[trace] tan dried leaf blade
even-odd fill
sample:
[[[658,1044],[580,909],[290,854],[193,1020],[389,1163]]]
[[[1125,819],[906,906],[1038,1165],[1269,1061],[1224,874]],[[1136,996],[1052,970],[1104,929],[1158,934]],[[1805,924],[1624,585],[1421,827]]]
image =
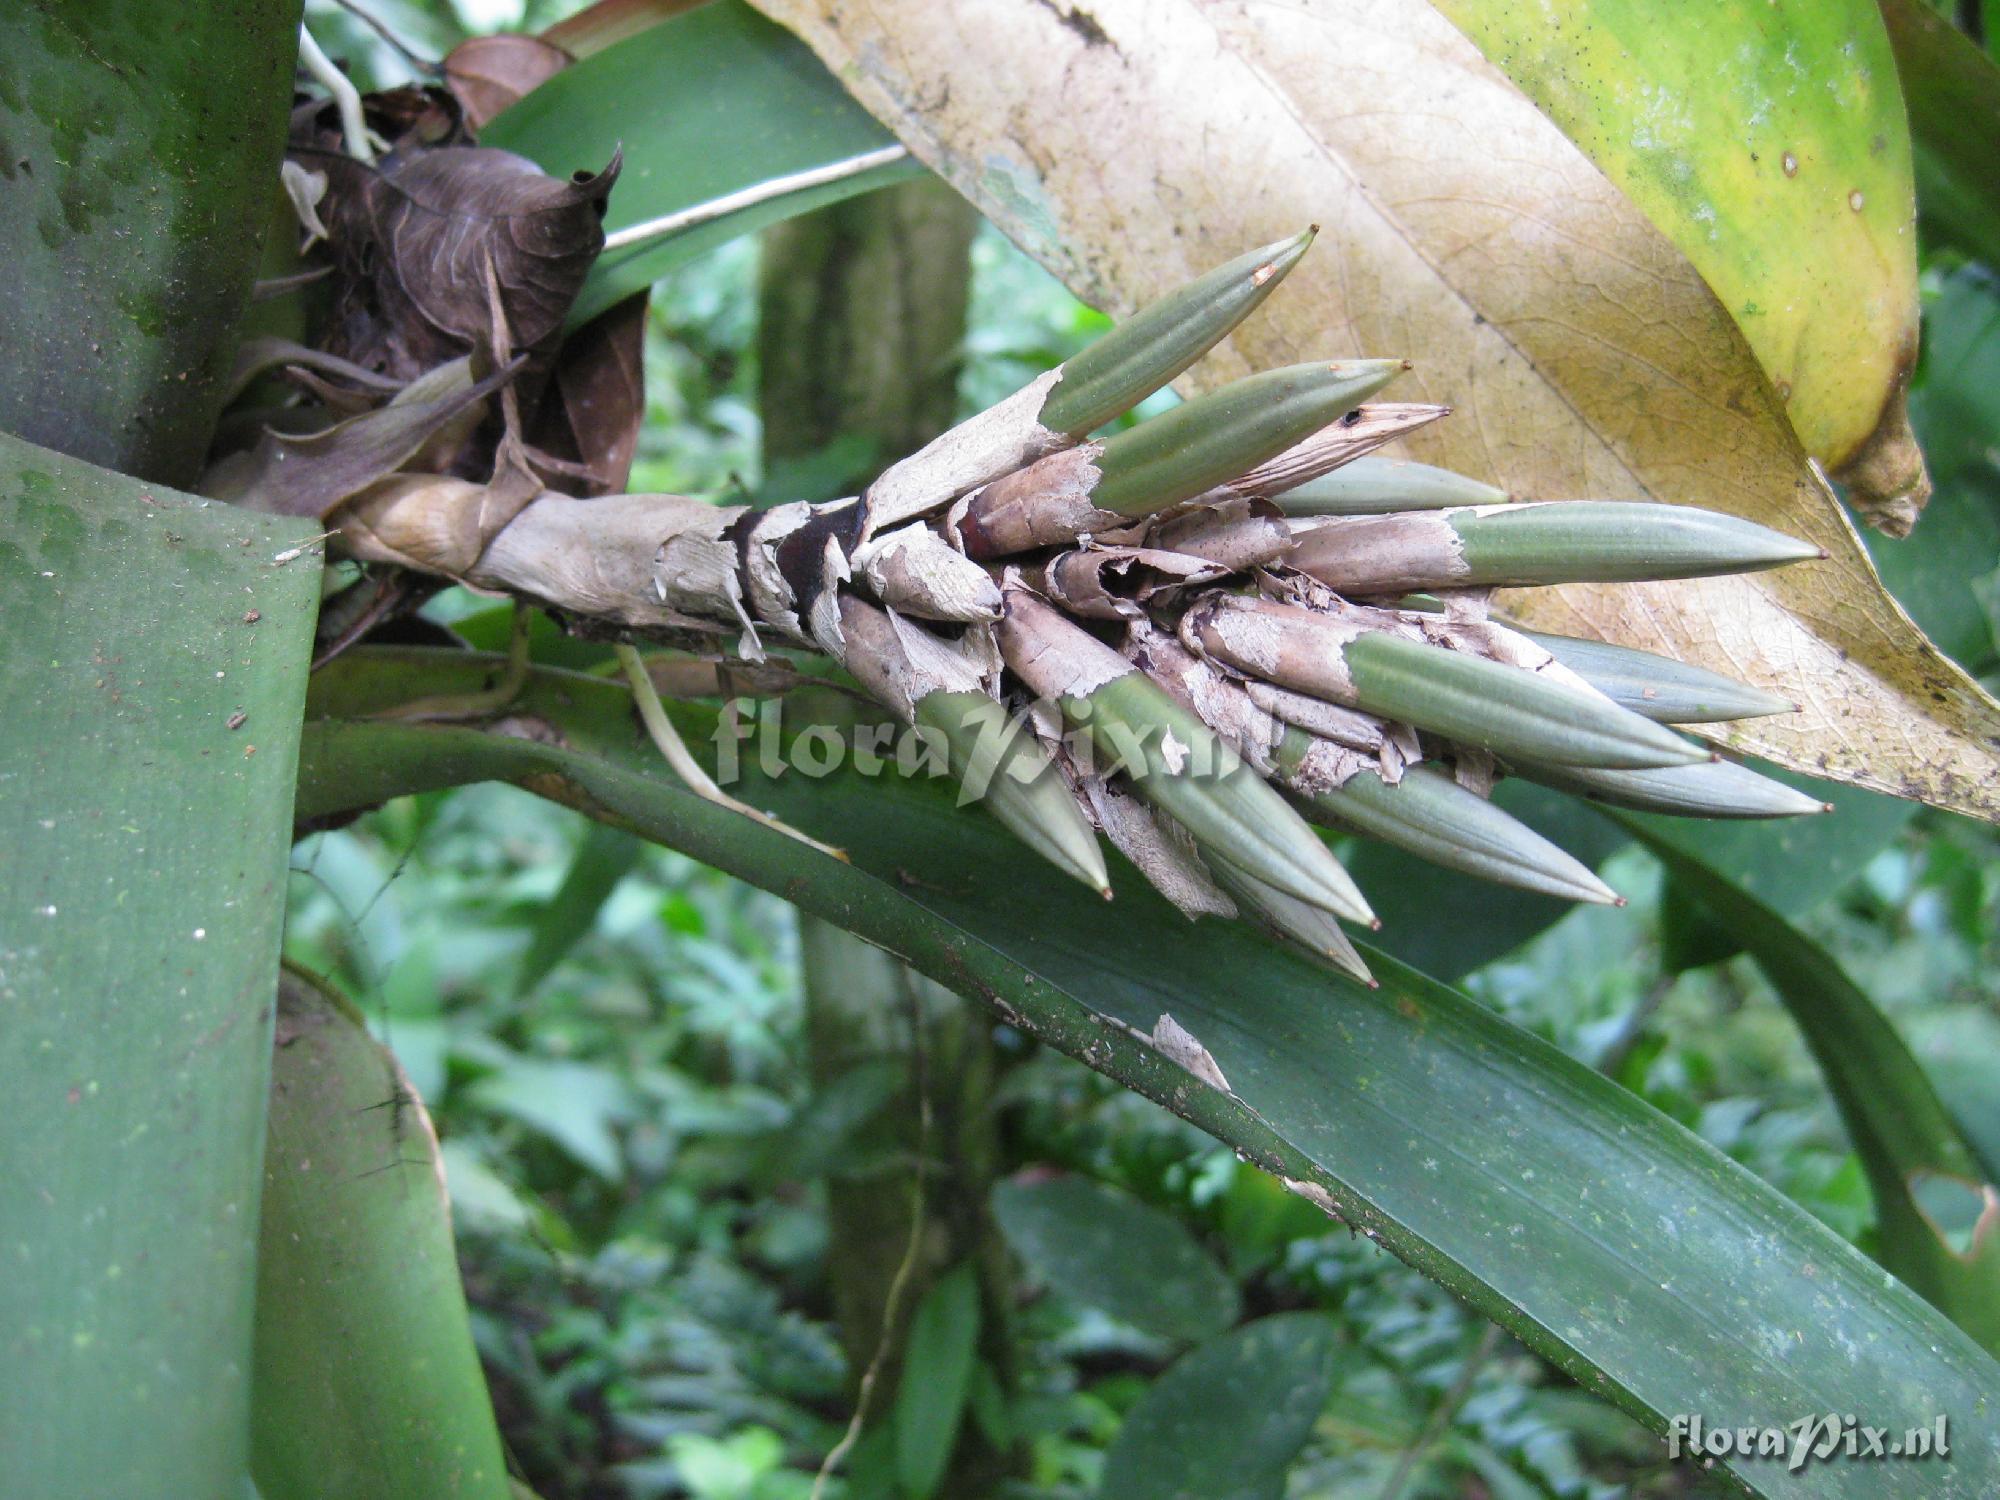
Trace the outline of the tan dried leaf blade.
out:
[[[1411,452],[1537,498],[1649,499],[1725,509],[1819,543],[1830,559],[1765,574],[1681,583],[1540,591],[1509,603],[1539,626],[1650,647],[1790,694],[1804,711],[1734,728],[1726,742],[1798,769],[2000,820],[2000,705],[1930,645],[1882,588],[1846,516],[1808,466],[1752,354],[1691,267],[1531,103],[1422,0],[797,0],[756,0],[763,10],[799,31],[867,107],[1086,299],[1120,314],[1250,245],[1318,221],[1325,231],[1277,307],[1257,313],[1194,378],[1202,386],[1293,360],[1341,355],[1408,355],[1418,366],[1398,392],[1457,409],[1410,442]]]

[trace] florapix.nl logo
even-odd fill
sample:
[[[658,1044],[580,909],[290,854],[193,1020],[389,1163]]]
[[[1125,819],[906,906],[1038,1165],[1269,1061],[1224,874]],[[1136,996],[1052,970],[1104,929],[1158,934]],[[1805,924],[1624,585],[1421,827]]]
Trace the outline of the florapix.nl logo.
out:
[[[923,717],[914,723],[884,717],[858,704],[849,712],[801,709],[783,698],[729,700],[714,732],[716,782],[725,787],[741,784],[751,773],[770,780],[796,774],[815,781],[846,771],[870,778],[891,775],[914,779],[956,779],[959,806],[980,802],[1001,774],[1024,784],[1052,772],[1048,755],[1021,752],[1040,746],[1079,780],[1162,774],[1220,781],[1242,773],[1246,764],[1220,737],[1203,727],[1180,734],[1158,725],[1135,725],[1107,715],[1093,715],[1089,702],[1034,702],[1000,715],[990,712],[991,703],[926,703]]]

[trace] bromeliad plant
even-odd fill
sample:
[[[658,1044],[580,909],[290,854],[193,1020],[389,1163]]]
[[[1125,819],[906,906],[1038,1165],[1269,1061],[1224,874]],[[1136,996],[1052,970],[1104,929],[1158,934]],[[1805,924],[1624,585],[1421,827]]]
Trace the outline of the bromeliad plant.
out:
[[[1370,972],[1338,923],[1375,924],[1368,902],[1311,824],[1379,839],[1456,870],[1570,900],[1617,900],[1587,867],[1485,800],[1496,775],[1514,773],[1621,806],[1721,817],[1793,816],[1822,806],[1664,727],[1782,711],[1785,701],[1705,671],[1601,642],[1525,634],[1490,614],[1493,589],[1696,577],[1769,568],[1817,557],[1820,549],[1718,512],[1631,502],[1520,503],[1463,475],[1373,456],[1379,446],[1448,415],[1446,407],[1371,402],[1407,365],[1391,358],[1306,363],[1247,376],[1106,438],[1092,436],[1186,370],[1276,290],[1313,244],[1315,230],[1241,255],[1128,318],[1073,359],[887,468],[856,498],[756,509],[670,495],[590,493],[615,463],[565,398],[598,350],[563,342],[564,319],[603,238],[598,225],[619,166],[564,184],[513,155],[474,146],[447,96],[404,93],[338,123],[329,104],[301,108],[287,165],[319,304],[304,343],[253,343],[238,383],[285,363],[305,393],[239,427],[254,438],[210,468],[210,493],[314,517],[343,554],[385,568],[328,611],[347,636],[409,590],[399,569],[461,582],[556,612],[573,630],[611,636],[651,733],[676,769],[707,796],[759,817],[715,786],[678,738],[635,641],[760,663],[774,650],[819,652],[882,708],[941,737],[952,769],[1012,832],[1065,873],[1111,896],[1099,831],[1184,913],[1254,919],[1365,981]],[[505,690],[466,703],[404,705],[402,717],[499,716]],[[378,165],[341,148],[357,128],[392,148]]]
[[[1632,809],[1757,819],[1822,805],[1676,732],[1682,724],[1836,778],[1991,816],[1995,707],[1889,600],[1807,457],[1846,477],[1861,508],[1907,528],[1926,488],[1901,401],[1917,330],[1907,131],[1882,25],[1868,1],[1714,10],[1694,50],[1623,45],[1623,7],[1588,5],[1556,36],[1509,31],[1519,7],[1451,0],[1494,63],[1416,0],[1267,8],[986,0],[935,26],[928,0],[767,0],[835,69],[738,0],[608,0],[548,39],[492,39],[446,61],[451,88],[361,96],[309,45],[325,101],[293,97],[297,8],[256,0],[220,11],[83,4],[0,13],[1,245],[22,289],[0,324],[0,677],[10,700],[0,1071],[18,1107],[0,1167],[9,1492],[56,1494],[294,1495],[508,1495],[506,1464],[466,1328],[422,1106],[349,1009],[275,964],[290,834],[410,792],[500,778],[670,844],[851,930],[1225,1140],[1302,1200],[1383,1244],[1663,1434],[1679,1415],[1773,1427],[1829,1406],[1903,1429],[1953,1417],[1953,1464],[1896,1471],[1913,1494],[1993,1493],[2000,1449],[1977,1424],[1994,1385],[2000,1197],[1894,1028],[1786,922],[1792,893],[1831,885],[1797,856],[1776,891]],[[629,491],[644,290],[678,255],[917,168],[850,91],[998,221],[1128,317],[1087,350],[836,502],[748,507]],[[1605,902],[1598,876],[1485,795],[1510,776],[1609,804],[1770,971],[1827,1074],[1877,1204],[1879,1265],[1638,1099],[1456,992],[1350,941],[1372,910],[1314,823],[1521,890]],[[691,745],[730,728],[738,692],[783,692],[804,672],[928,733],[990,820],[900,777],[716,784]],[[517,601],[508,655],[424,648],[412,605],[454,580]],[[1961,241],[1990,233],[1990,155],[1934,129],[1924,154]],[[2000,92],[1984,59],[1941,51],[1898,1],[1904,83]],[[1373,450],[1406,435],[1527,471],[1520,495]],[[1737,1465],[1763,1495],[1873,1494],[1881,1470]],[[529,609],[610,646],[610,672],[531,661]],[[1337,276],[1311,286],[1310,231],[1241,256],[1242,246],[1339,208]],[[1700,82],[1719,27],[1773,109]],[[1106,427],[1176,377],[1203,394],[1136,425]],[[1323,331],[1416,360],[1319,358]],[[1634,122],[1619,111],[1661,95],[1653,67],[1690,107]],[[1668,657],[1742,661],[1754,688]],[[1431,403],[1378,401],[1442,372]]]

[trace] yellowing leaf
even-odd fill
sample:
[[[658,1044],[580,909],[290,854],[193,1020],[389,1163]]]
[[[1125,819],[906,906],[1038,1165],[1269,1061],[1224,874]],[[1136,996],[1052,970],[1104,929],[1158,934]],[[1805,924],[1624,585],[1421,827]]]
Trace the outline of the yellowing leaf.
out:
[[[1418,361],[1398,395],[1458,408],[1409,443],[1412,453],[1537,497],[1647,499],[1729,510],[1818,543],[1829,558],[1772,573],[1686,583],[1566,588],[1511,602],[1537,624],[1667,652],[1788,693],[1804,711],[1741,725],[1727,742],[1797,769],[2000,819],[2000,706],[1929,644],[1881,587],[1850,523],[1810,465],[1751,349],[1695,270],[1553,124],[1436,11],[1416,0],[1099,0],[1086,10],[1053,0],[760,0],[767,12],[797,28],[864,104],[1087,300],[1121,313],[1243,248],[1317,220],[1325,232],[1284,289],[1195,373],[1200,386],[1280,363],[1336,355],[1406,355]]]
[[[1911,139],[1895,62],[1875,0],[1709,0],[1667,7],[1641,0],[1590,0],[1564,6],[1558,25],[1545,10],[1506,0],[1437,0],[1441,10],[1534,100],[1691,261],[1735,320],[1778,392],[1806,451],[1848,482],[1850,497],[1886,530],[1907,533],[1930,489],[1902,398],[1919,339]]]

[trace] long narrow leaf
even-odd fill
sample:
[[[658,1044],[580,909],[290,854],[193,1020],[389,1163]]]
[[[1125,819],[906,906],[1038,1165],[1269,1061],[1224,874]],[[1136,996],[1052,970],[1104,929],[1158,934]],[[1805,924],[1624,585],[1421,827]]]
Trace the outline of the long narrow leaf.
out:
[[[543,906],[532,928],[530,942],[514,981],[515,995],[520,998],[531,993],[593,927],[601,910],[620,881],[636,866],[644,846],[624,831],[597,826],[590,830],[557,891]]]
[[[1879,1222],[1876,1257],[1990,1350],[2000,1350],[2000,1196],[1916,1059],[1888,1020],[1826,951],[1743,887],[1721,877],[1680,838],[1665,837],[1652,819],[1633,817],[1628,826],[1767,974],[1797,1024],[1826,1079],[1871,1184]],[[1966,1231],[1970,1239],[1956,1244],[1953,1231]]]
[[[1796,1206],[1629,1094],[1463,996],[1377,956],[1378,993],[1337,979],[1234,926],[1187,924],[1120,864],[1111,907],[1050,877],[993,824],[953,807],[949,789],[884,778],[746,777],[733,790],[849,850],[854,864],[837,863],[694,797],[658,768],[619,688],[566,674],[538,671],[504,732],[352,721],[396,698],[460,689],[493,667],[491,657],[381,650],[353,653],[321,674],[299,793],[302,815],[326,815],[406,792],[482,779],[505,779],[643,831],[846,926],[1066,1052],[1183,1114],[1449,1287],[1596,1390],[1662,1431],[1677,1413],[1734,1425],[1790,1423],[1806,1412],[1853,1409],[1895,1429],[1957,1413],[1951,1463],[1897,1466],[1902,1494],[1972,1498],[2000,1489],[2000,1441],[1981,1419],[2000,1367],[1941,1315]],[[1882,1469],[1828,1464],[1801,1474],[1749,1460],[1737,1477],[1769,1497],[1879,1496]],[[1213,1087],[1145,1041],[1166,1011],[1210,1054],[1234,1091]],[[714,716],[686,710],[681,731],[697,745],[714,733]]]

